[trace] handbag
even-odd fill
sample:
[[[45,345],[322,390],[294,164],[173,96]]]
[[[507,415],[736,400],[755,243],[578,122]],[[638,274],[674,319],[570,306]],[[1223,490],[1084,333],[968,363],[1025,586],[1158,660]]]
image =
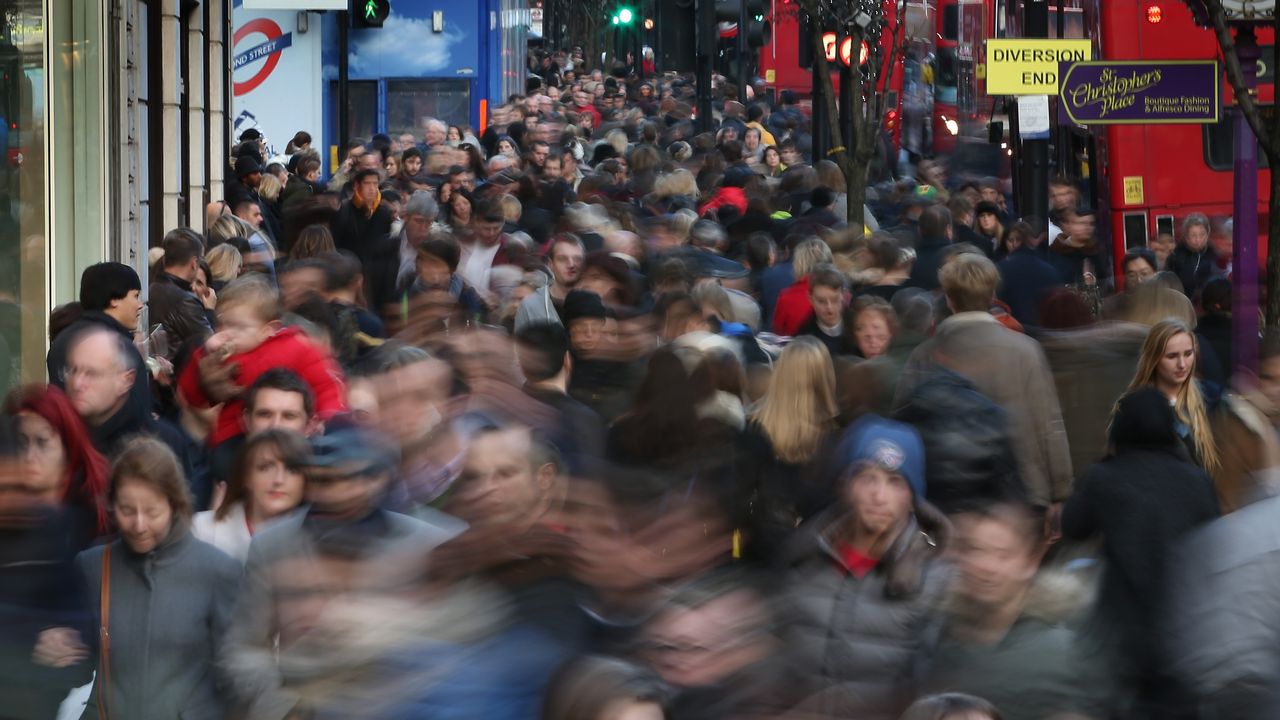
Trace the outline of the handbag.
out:
[[[109,717],[110,665],[110,646],[109,623],[110,601],[110,570],[111,544],[104,547],[100,588],[100,611],[99,654],[96,703],[99,718],[105,720]]]

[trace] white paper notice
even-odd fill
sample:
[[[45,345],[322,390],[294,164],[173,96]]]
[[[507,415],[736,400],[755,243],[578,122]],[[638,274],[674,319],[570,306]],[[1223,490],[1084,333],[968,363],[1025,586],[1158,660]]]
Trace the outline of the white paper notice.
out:
[[[1044,95],[1018,96],[1018,119],[1020,136],[1023,140],[1034,139],[1045,139],[1049,138],[1050,125],[1049,102],[1048,96]]]

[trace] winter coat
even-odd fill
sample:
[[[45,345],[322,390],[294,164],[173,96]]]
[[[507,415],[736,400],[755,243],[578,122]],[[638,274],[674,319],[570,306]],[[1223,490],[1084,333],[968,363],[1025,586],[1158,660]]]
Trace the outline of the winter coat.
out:
[[[1001,279],[998,298],[1009,305],[1012,315],[1023,325],[1038,326],[1040,322],[1040,306],[1050,291],[1062,285],[1059,274],[1055,268],[1041,258],[1030,248],[1023,246],[1015,250],[997,264]]]
[[[100,425],[89,427],[90,435],[95,447],[104,457],[113,458],[122,450],[129,440],[141,436],[152,436],[166,444],[182,464],[185,478],[195,507],[207,507],[212,495],[212,481],[204,469],[204,459],[199,456],[199,447],[192,448],[183,432],[165,420],[158,419],[150,412],[136,412],[127,404]]]
[[[238,366],[237,384],[247,389],[267,370],[280,367],[293,371],[310,386],[315,398],[315,411],[320,418],[326,420],[345,409],[345,393],[341,370],[329,354],[305,338],[297,328],[283,328],[254,349],[231,356],[225,361]],[[208,443],[211,448],[244,432],[243,417],[245,402],[243,395],[223,402],[214,430],[209,435]],[[200,380],[199,361],[207,354],[205,347],[197,349],[179,377],[178,387],[186,401],[199,408],[213,407],[214,403],[206,396]]]
[[[957,373],[939,369],[915,387],[906,404],[893,416],[896,420],[913,425],[924,441],[929,501],[941,510],[950,513],[974,502],[988,503],[1001,500],[1026,501],[1026,492],[1017,475],[1017,465],[1010,437],[1007,413]]]
[[[842,326],[840,334],[833,336],[829,335],[819,327],[816,314],[811,313],[809,319],[797,330],[797,335],[814,337],[826,347],[833,358],[840,356],[861,356],[860,351],[851,335],[850,329]]]
[[[836,548],[836,534],[844,519],[839,511],[823,514],[801,528],[792,550],[785,605],[795,610],[788,646],[799,655],[802,669],[819,683],[820,689],[802,707],[823,717],[842,717],[873,720],[897,718],[915,696],[912,674],[923,652],[927,625],[943,599],[950,572],[940,559],[948,536],[946,521],[936,511],[924,504],[881,558],[879,564],[861,579],[851,573]]]
[[[215,655],[228,627],[240,577],[240,564],[216,549],[194,538],[181,520],[177,520],[169,538],[145,556],[132,552],[121,539],[111,544],[110,603],[108,630],[111,642],[109,655],[111,687],[106,699],[109,717],[166,720],[180,717],[213,720],[224,718],[223,695],[215,674]],[[100,603],[104,547],[100,546],[82,552],[75,563],[83,581],[96,632],[101,622]],[[97,705],[104,675],[100,670],[81,719],[98,718]]]
[[[170,360],[179,356],[182,348],[202,344],[214,331],[203,303],[193,294],[191,282],[165,272],[150,286],[148,300],[149,316],[151,324],[162,323],[168,335],[171,349]]]
[[[301,685],[322,680],[310,654],[299,650],[308,642],[324,642],[324,634],[307,632],[315,619],[306,605],[332,598],[343,588],[364,593],[370,602],[380,594],[368,590],[394,580],[398,589],[406,578],[420,577],[420,571],[409,572],[401,560],[421,559],[434,548],[463,531],[465,523],[435,511],[423,510],[432,523],[379,509],[358,521],[334,521],[302,511],[286,517],[259,532],[251,543],[235,614],[218,663],[229,682],[231,702],[243,708],[247,717],[265,720],[282,720],[290,715],[302,699]],[[309,568],[308,579],[300,582],[284,570],[300,565]],[[398,570],[405,570],[406,577],[396,577]],[[344,672],[355,660],[350,658]],[[358,645],[368,647],[368,639]]]
[[[1081,247],[1070,246],[1065,242],[1057,242],[1049,246],[1045,257],[1050,265],[1058,272],[1061,283],[1071,285],[1083,282],[1083,277],[1086,270],[1093,273],[1097,281],[1097,285],[1105,291],[1110,287],[1113,273],[1111,258],[1104,244],[1095,240],[1091,240]]]
[[[938,276],[943,252],[951,245],[951,241],[945,236],[928,238],[922,237],[916,245],[917,258],[912,267],[910,278],[906,285],[932,291],[940,288],[940,282]]]
[[[947,318],[939,324],[933,337],[917,347],[907,362],[898,385],[894,406],[900,408],[937,364],[967,379],[980,392],[1005,409],[1020,477],[1033,504],[1045,506],[1063,499],[1069,494],[1072,478],[1070,455],[1056,391],[1043,352],[1035,341],[1025,335],[1008,330],[986,312],[962,312]]]
[[[780,293],[777,299],[772,317],[772,326],[775,333],[782,336],[796,336],[803,326],[813,315],[812,303],[809,297],[809,280],[807,276],[800,279]]]
[[[1169,256],[1166,269],[1176,274],[1182,282],[1184,293],[1194,300],[1197,294],[1208,282],[1219,274],[1216,253],[1208,243],[1197,253],[1180,243]]]
[[[521,302],[517,309],[514,328],[517,334],[531,325],[539,323],[551,323],[560,325],[562,322],[551,298],[549,286],[544,286],[536,291]]]
[[[56,717],[59,706],[70,690],[89,681],[91,669],[86,662],[63,668],[52,668],[33,662],[32,653],[40,633],[48,628],[65,627],[76,629],[84,638],[90,635],[89,618],[73,567],[75,552],[71,539],[79,535],[85,521],[77,515],[47,508],[33,508],[27,513],[8,512],[0,525],[0,696],[3,700],[2,715],[13,720],[43,720]]]
[[[127,407],[133,411],[141,413],[150,413],[152,409],[152,396],[148,379],[149,373],[141,355],[133,343],[133,332],[104,312],[98,311],[87,311],[81,317],[66,328],[52,340],[47,357],[47,366],[49,382],[65,391],[64,375],[66,368],[67,357],[72,345],[81,333],[92,328],[104,327],[120,334],[127,342],[127,351],[130,357],[130,367],[135,370],[138,380],[131,389]]]
[[[1197,698],[1203,717],[1214,720],[1272,720],[1280,715],[1280,625],[1271,620],[1280,616],[1280,548],[1280,496],[1252,503],[1191,533],[1184,539],[1171,569],[1171,625],[1169,641],[1174,673]]]
[[[1273,494],[1275,490],[1266,481],[1268,472],[1280,467],[1280,438],[1275,423],[1280,410],[1259,392],[1254,391],[1243,393],[1230,392],[1224,395],[1218,410],[1213,417],[1212,434],[1217,444],[1220,466],[1214,474],[1214,483],[1223,513],[1231,513],[1253,502]]]
[[[732,187],[727,186],[717,189],[712,198],[702,205],[699,209],[699,215],[703,216],[717,211],[722,207],[730,206],[736,208],[740,216],[746,213],[748,203],[744,190],[740,187]]]
[[[330,227],[337,249],[351,251],[361,262],[365,277],[365,294],[371,307],[380,308],[385,304],[387,291],[394,299],[395,283],[399,268],[399,239],[391,237],[392,216],[385,204],[379,204],[371,215],[365,209],[356,207],[352,201],[344,202],[332,219]]]
[[[1149,328],[1140,324],[1124,322],[1104,322],[1085,327],[1058,331],[1042,331],[1037,337],[1048,361],[1056,387],[1071,458],[1071,465],[1077,477],[1105,455],[1107,447],[1106,430],[1117,398],[1125,393],[1134,371]]]
[[[1065,573],[1043,572],[1031,583],[1019,617],[1000,640],[989,645],[964,637],[963,631],[972,612],[982,612],[982,608],[968,608],[955,599],[939,619],[938,644],[932,651],[922,689],[928,693],[961,692],[986,699],[996,705],[1005,720],[1037,720],[1064,715],[1100,718],[1106,716],[1102,705],[1105,668],[1088,654],[1088,648],[1069,623],[1088,602],[1089,592],[1078,579]]]
[[[1218,516],[1218,502],[1209,476],[1183,456],[1175,439],[1167,438],[1156,412],[1141,417],[1117,414],[1112,427],[1117,446],[1114,455],[1088,468],[1060,513],[1062,532],[1065,538],[1082,540],[1101,535],[1106,563],[1097,605],[1097,633],[1122,654],[1122,661],[1134,672],[1145,675],[1162,672],[1163,655],[1161,646],[1169,592],[1166,573],[1175,543],[1188,532]]]

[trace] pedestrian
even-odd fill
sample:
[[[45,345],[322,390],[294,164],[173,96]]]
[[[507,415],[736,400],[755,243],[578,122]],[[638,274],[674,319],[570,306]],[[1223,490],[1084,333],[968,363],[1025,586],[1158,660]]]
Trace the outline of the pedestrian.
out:
[[[1210,244],[1211,226],[1207,217],[1201,213],[1191,213],[1184,218],[1181,228],[1182,240],[1167,258],[1167,269],[1176,274],[1181,282],[1184,294],[1194,300],[1206,283],[1218,273],[1217,255]]]
[[[559,670],[551,681],[541,715],[542,720],[663,720],[668,717],[664,709],[666,697],[665,688],[652,672],[642,667],[616,658],[600,657],[583,657]]]
[[[53,385],[29,385],[14,389],[5,401],[4,414],[16,420],[17,443],[23,464],[21,473],[25,487],[43,506],[62,509],[67,517],[71,545],[77,553],[90,546],[95,539],[108,535],[113,528],[105,502],[109,470],[107,459],[92,445],[88,429],[64,393]]]
[[[858,297],[851,307],[848,314],[857,356],[870,360],[883,356],[891,349],[898,328],[898,317],[891,304],[880,297],[872,295]]]
[[[754,530],[760,535],[752,541],[759,545],[761,554],[768,556],[780,549],[789,530],[802,520],[816,515],[834,500],[827,473],[827,462],[836,438],[835,374],[831,358],[824,345],[816,339],[801,336],[788,344],[777,361],[768,383],[768,389],[751,414],[746,429],[747,454],[755,473],[753,491],[760,496]]]
[[[303,501],[303,479],[296,467],[308,450],[305,439],[297,432],[284,429],[267,429],[250,436],[240,448],[225,494],[217,508],[195,514],[191,528],[195,537],[212,545],[240,562],[245,562],[253,535],[272,521],[295,510]]]
[[[167,233],[162,243],[164,253],[161,272],[149,288],[150,323],[163,325],[169,345],[169,354],[165,357],[171,362],[201,343],[213,332],[211,320],[202,299],[194,293],[193,284],[199,272],[204,249],[203,239],[190,228],[179,228]]]
[[[1024,326],[1036,327],[1041,324],[1041,307],[1051,290],[1059,287],[1063,284],[1057,271],[1034,250],[1035,232],[1029,224],[1016,221],[1003,232],[1003,258],[998,261],[1000,276],[999,299],[1008,305],[1014,318]]]
[[[924,456],[920,439],[908,426],[867,415],[851,427],[836,452],[835,488],[839,497],[837,505],[803,525],[788,556],[789,575],[785,586],[786,600],[797,616],[786,643],[799,658],[800,666],[819,686],[800,708],[827,717],[897,718],[915,695],[912,674],[925,649],[927,626],[943,598],[950,572],[941,556],[948,546],[949,532],[945,519],[925,502]]]
[[[832,262],[832,255],[829,245],[817,238],[811,238],[799,243],[793,252],[790,270],[796,279],[792,285],[781,291],[777,298],[772,317],[772,328],[777,335],[794,336],[810,318],[814,309],[810,298],[809,275],[815,268],[824,263],[828,264]]]
[[[908,359],[896,392],[894,407],[902,408],[917,386],[938,369],[953,373],[970,383],[975,390],[1008,413],[1008,431],[1017,460],[1017,473],[1031,503],[1047,509],[1067,497],[1071,486],[1070,457],[1057,394],[1044,353],[1033,339],[1002,326],[989,311],[1000,278],[993,262],[978,253],[962,253],[950,259],[940,274],[945,301],[953,314],[937,324],[934,335],[916,348]]]
[[[221,551],[195,538],[190,529],[192,505],[179,461],[165,445],[153,439],[138,439],[125,448],[113,464],[107,498],[121,535],[115,542],[83,551],[75,561],[94,620],[95,681],[82,718],[170,718],[182,715],[221,717],[226,707],[216,681],[215,661],[229,623],[240,576],[240,566]]]
[[[1143,345],[1136,370],[1126,392],[1131,393],[1141,388],[1152,387],[1159,391],[1174,409],[1177,435],[1181,446],[1190,460],[1211,473],[1216,472],[1222,463],[1212,435],[1209,415],[1212,410],[1196,372],[1199,358],[1199,340],[1189,326],[1179,320],[1165,319],[1152,326]]]
[[[1039,568],[1048,546],[1041,517],[1029,507],[1011,502],[974,506],[954,516],[957,575],[952,597],[937,621],[939,641],[929,657],[925,691],[966,693],[991,700],[1008,720],[1033,720],[1046,717],[1104,717],[1105,674],[1079,638],[1074,626],[1090,597],[1082,579],[1063,571]]]
[[[1173,675],[1167,652],[1161,641],[1167,631],[1170,606],[1168,576],[1176,543],[1190,531],[1218,516],[1218,502],[1209,476],[1181,452],[1175,410],[1166,394],[1156,387],[1142,384],[1118,401],[1110,429],[1112,454],[1089,468],[1063,507],[1060,519],[1063,537],[1083,541],[1101,535],[1106,563],[1091,631],[1096,655],[1101,661],[1110,657],[1117,680],[1112,710],[1128,717],[1149,718],[1196,717],[1184,689]]]
[[[845,316],[848,303],[848,281],[846,276],[830,264],[820,264],[809,273],[808,282],[811,311],[809,320],[801,326],[797,334],[816,338],[825,345],[833,358],[860,354],[853,323],[846,322]]]

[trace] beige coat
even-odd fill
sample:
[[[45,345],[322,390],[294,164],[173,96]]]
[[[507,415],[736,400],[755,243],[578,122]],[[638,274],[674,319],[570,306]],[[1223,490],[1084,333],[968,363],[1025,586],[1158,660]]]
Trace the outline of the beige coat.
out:
[[[1280,468],[1280,439],[1273,419],[1280,411],[1258,392],[1242,394],[1232,392],[1226,394],[1213,420],[1213,432],[1221,462],[1220,468],[1214,474],[1214,481],[1223,513],[1229,513],[1270,494],[1269,489],[1262,486],[1262,479],[1267,471]]]
[[[900,408],[935,363],[968,379],[980,392],[1005,409],[1009,419],[1009,431],[1021,478],[1033,503],[1043,506],[1062,501],[1070,494],[1072,482],[1071,458],[1057,394],[1045,355],[1036,341],[1023,334],[1007,329],[987,312],[962,312],[947,318],[939,324],[934,336],[919,346],[907,361],[896,393],[895,406]]]

